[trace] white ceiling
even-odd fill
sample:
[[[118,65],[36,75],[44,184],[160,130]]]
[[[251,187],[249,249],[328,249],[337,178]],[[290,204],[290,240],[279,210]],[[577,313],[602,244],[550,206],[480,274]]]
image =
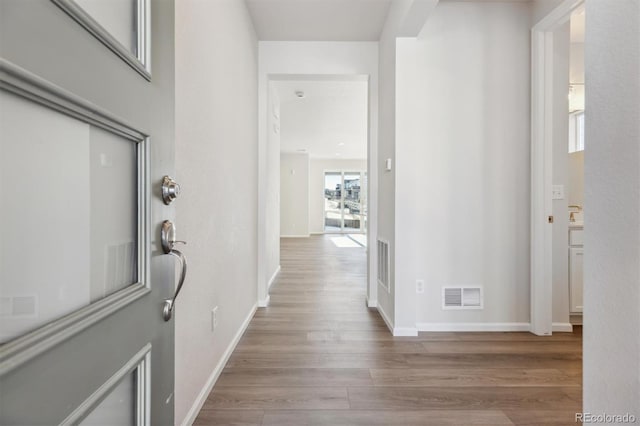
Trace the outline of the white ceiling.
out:
[[[311,158],[365,159],[367,151],[368,82],[363,80],[341,81],[277,81],[273,83],[280,100],[280,140],[282,152],[307,152]],[[296,98],[295,91],[304,91],[304,98]]]
[[[246,0],[259,40],[282,41],[378,41],[392,0]]]

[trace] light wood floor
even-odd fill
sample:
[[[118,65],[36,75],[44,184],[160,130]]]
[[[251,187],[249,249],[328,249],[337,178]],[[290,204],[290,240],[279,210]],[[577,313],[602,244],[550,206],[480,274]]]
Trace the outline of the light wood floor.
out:
[[[392,337],[376,310],[365,306],[366,257],[364,248],[338,248],[331,241],[332,236],[315,236],[310,238],[282,239],[281,272],[272,288],[270,306],[257,312],[197,418],[195,425],[471,425],[575,425],[574,415],[581,410],[582,338],[580,330],[572,334],[558,333],[550,337],[537,337],[528,333],[422,333],[417,337]]]

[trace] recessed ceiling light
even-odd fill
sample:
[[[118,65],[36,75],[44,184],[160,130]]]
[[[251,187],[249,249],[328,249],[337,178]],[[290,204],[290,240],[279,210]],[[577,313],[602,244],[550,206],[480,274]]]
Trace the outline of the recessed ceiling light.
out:
[[[304,153],[307,152],[307,149],[297,149],[297,153],[298,152]]]
[[[304,91],[300,90],[296,90],[295,93],[296,97],[300,98],[304,98],[305,96],[305,95]]]
[[[340,142],[339,141],[338,146],[343,146],[346,144],[344,142]]]
[[[338,153],[335,153],[336,156],[340,156],[342,154]]]

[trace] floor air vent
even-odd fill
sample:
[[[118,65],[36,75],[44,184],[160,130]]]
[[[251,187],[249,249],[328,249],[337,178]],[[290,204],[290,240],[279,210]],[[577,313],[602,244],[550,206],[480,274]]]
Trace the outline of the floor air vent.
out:
[[[390,271],[389,262],[389,242],[379,239],[377,241],[377,279],[380,285],[384,287],[389,292]]]
[[[482,291],[481,287],[443,287],[443,309],[482,309],[483,307]]]

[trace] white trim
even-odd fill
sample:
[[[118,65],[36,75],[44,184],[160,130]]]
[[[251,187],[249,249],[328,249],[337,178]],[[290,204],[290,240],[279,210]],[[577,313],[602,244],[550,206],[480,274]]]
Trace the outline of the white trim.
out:
[[[206,400],[236,347],[245,331],[250,323],[257,309],[258,305],[256,303],[252,308],[222,356],[220,360],[212,372],[204,386],[196,398],[188,413],[180,424],[183,426],[188,426],[193,424]]]
[[[377,300],[368,298],[366,299],[367,307],[372,308],[376,308],[378,307],[378,303]]]
[[[572,12],[583,4],[583,0],[566,0],[532,27],[531,64],[531,208],[531,256],[530,260],[531,312],[531,332],[538,335],[548,335],[552,333],[552,298],[553,294],[552,277],[552,227],[548,222],[548,217],[553,215],[552,202],[553,97],[553,30],[569,20]]]
[[[570,323],[558,323],[554,322],[552,325],[552,331],[555,332],[569,332],[569,333],[573,332],[573,325]]]
[[[302,234],[300,235],[280,235],[280,238],[309,238],[310,236],[310,234],[305,234],[307,235]]]
[[[257,307],[262,308],[268,307],[270,302],[270,295],[267,295],[266,298],[257,302]]]
[[[272,285],[275,281],[276,277],[277,277],[281,270],[281,265],[278,265],[278,266],[273,274],[270,279],[268,283],[268,288],[270,289]]]
[[[393,323],[384,310],[381,305],[377,304],[377,310],[387,326],[389,330],[393,335],[393,332],[394,328]]]
[[[439,332],[526,332],[530,331],[530,323],[417,323],[416,326],[418,331]]]
[[[416,328],[403,327],[393,328],[393,336],[396,337],[414,337],[418,335],[418,329]]]

